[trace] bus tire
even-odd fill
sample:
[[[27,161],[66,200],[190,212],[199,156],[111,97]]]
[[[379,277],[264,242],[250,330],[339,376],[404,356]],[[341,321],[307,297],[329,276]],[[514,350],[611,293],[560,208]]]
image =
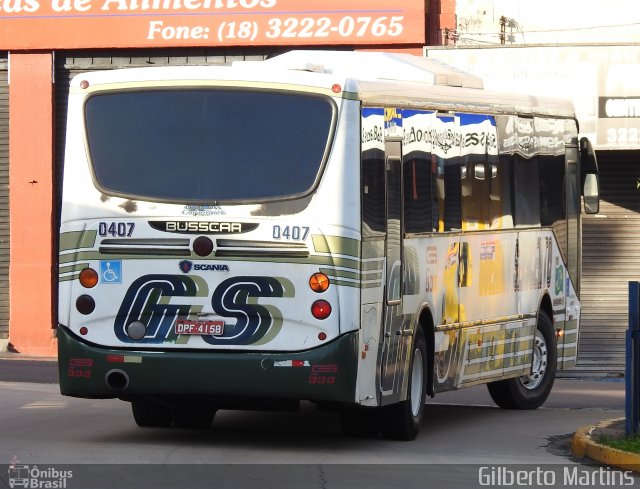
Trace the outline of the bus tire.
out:
[[[340,413],[340,422],[343,434],[347,436],[366,438],[376,438],[380,432],[380,427],[379,408],[358,408],[346,407]]]
[[[419,325],[414,338],[411,359],[408,386],[407,399],[398,403],[383,407],[381,411],[380,423],[381,433],[384,438],[407,441],[414,440],[420,431],[424,410],[426,394],[427,376],[426,362],[428,358],[424,333]]]
[[[173,410],[169,407],[159,402],[155,402],[145,399],[138,399],[131,402],[133,416],[136,423],[139,427],[170,427],[173,422]]]
[[[197,429],[206,429],[210,427],[216,414],[216,410],[206,405],[190,404],[182,404],[177,406],[174,415],[174,423],[176,428]]]
[[[495,404],[504,409],[518,409],[522,410],[538,408],[545,402],[550,393],[554,383],[557,365],[557,350],[555,333],[551,319],[545,312],[540,311],[535,332],[533,358],[531,374],[487,384],[488,390]]]

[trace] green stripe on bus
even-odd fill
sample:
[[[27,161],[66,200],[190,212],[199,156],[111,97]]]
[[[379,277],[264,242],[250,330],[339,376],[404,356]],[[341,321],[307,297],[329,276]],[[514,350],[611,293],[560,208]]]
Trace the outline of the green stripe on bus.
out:
[[[572,320],[565,321],[565,323],[564,328],[566,332],[571,331],[577,331],[578,327],[578,321],[574,319]]]
[[[341,237],[337,236],[313,235],[312,238],[315,251],[319,253],[328,253],[351,256],[358,258],[360,255],[359,241],[355,239]]]
[[[385,239],[375,239],[373,240],[363,240],[362,243],[363,257],[369,257],[373,258],[380,257],[384,257],[385,253]]]
[[[374,288],[378,288],[382,287],[382,283],[381,282],[379,283],[375,283],[367,284],[363,283],[361,286],[361,288],[366,289]]]
[[[60,234],[59,248],[60,252],[75,250],[82,248],[89,248],[94,246],[95,244],[97,233],[96,231],[76,231],[72,232],[68,232]]]
[[[503,367],[504,368],[519,367],[523,367],[531,364],[532,360],[532,352],[527,352],[526,354],[521,356],[515,357],[511,357],[505,360]]]
[[[504,368],[510,368],[524,366],[531,363],[531,354],[527,354],[520,357],[502,358],[498,358],[494,360],[489,359],[492,357],[487,357],[487,361],[478,363],[465,365],[464,370],[463,377],[468,377],[468,376],[481,374],[479,378],[485,376],[489,377],[491,372],[501,371]]]
[[[501,343],[502,340],[498,340],[499,345],[489,341],[485,341],[479,348],[471,344],[467,352],[467,356],[468,360],[475,360],[481,358],[504,355],[511,354],[516,354],[526,352],[530,352],[533,348],[533,341],[531,340],[522,339],[515,342],[509,342]]]
[[[329,276],[344,278],[348,278],[356,280],[360,280],[360,275],[358,272],[354,272],[343,270],[332,269],[326,268],[320,268],[320,272],[321,272]]]
[[[89,263],[80,263],[69,266],[60,266],[59,269],[59,275],[71,272],[80,271],[84,269],[89,267]]]
[[[60,282],[64,282],[74,280],[79,278],[79,273],[76,273],[72,275],[68,275],[64,277],[59,277],[58,280]]]
[[[562,357],[569,357],[576,356],[577,354],[577,346],[571,346],[573,347],[565,348],[560,350]]]
[[[382,272],[380,271],[376,271],[372,272],[368,272],[362,273],[361,278],[364,281],[378,280],[382,280],[383,276]]]
[[[360,288],[360,283],[358,282],[351,282],[340,280],[336,280],[331,283],[337,286],[341,286],[355,288]]]
[[[377,261],[373,261],[363,262],[361,264],[361,270],[364,272],[374,271],[379,271],[381,272],[383,268],[383,260],[375,260]]]

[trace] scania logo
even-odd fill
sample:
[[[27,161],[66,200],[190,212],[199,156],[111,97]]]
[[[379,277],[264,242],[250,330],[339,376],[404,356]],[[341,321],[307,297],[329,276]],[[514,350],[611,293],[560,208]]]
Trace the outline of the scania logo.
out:
[[[196,271],[229,271],[229,269],[228,265],[224,264],[194,264],[193,268],[195,272]]]
[[[230,271],[229,266],[225,264],[200,264],[198,263],[194,264],[190,261],[184,260],[179,263],[180,270],[184,273],[188,273],[192,270],[197,271]]]

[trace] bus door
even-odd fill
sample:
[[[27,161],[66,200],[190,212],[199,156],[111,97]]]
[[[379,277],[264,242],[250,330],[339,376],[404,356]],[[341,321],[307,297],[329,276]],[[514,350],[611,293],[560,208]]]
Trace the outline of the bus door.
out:
[[[406,352],[404,352],[402,303],[403,285],[403,252],[402,165],[402,143],[400,139],[385,141],[386,220],[385,261],[386,276],[385,281],[383,327],[383,345],[380,381],[381,394],[384,399],[383,404],[393,401],[398,400],[403,371],[402,364]]]
[[[567,231],[566,236],[567,242],[564,248],[560,245],[562,249],[566,249],[567,257],[566,255],[568,271],[577,292],[579,295],[580,279],[580,269],[579,265],[581,257],[580,248],[580,218],[580,174],[578,166],[577,140],[567,145],[565,161],[565,202],[567,218]],[[571,121],[566,124],[573,124],[572,129],[577,132],[577,128],[574,121]]]

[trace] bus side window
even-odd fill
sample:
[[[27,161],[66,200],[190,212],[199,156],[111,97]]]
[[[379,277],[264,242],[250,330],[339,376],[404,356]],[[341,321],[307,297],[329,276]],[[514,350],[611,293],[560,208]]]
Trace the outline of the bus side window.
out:
[[[385,205],[385,194],[386,190],[385,183],[384,154],[382,151],[372,150],[363,154],[362,165],[362,210],[363,232],[363,237],[379,236],[383,236],[386,228],[385,220],[386,216]]]
[[[461,230],[462,226],[461,201],[461,182],[462,170],[459,156],[455,156],[444,160],[444,193],[446,197],[444,200],[444,231]]]
[[[491,170],[486,163],[486,155],[471,154],[462,158],[462,187],[461,192],[462,230],[480,230],[489,228],[490,220],[490,196]]]
[[[541,156],[540,160],[541,226],[551,226],[555,231],[558,244],[564,256],[569,256],[567,240],[569,236],[567,226],[567,211],[564,200],[566,193],[564,187],[566,181],[565,176],[565,161],[564,154],[557,156]]]
[[[512,156],[508,154],[503,154],[499,156],[489,156],[489,164],[491,176],[490,185],[490,207],[491,229],[504,229],[513,228],[512,189]]]
[[[539,163],[538,157],[529,158],[525,158],[518,154],[514,155],[514,167],[513,165],[514,177],[515,211],[514,219],[516,227],[523,227],[540,226],[540,186]]]
[[[435,231],[442,232],[444,231],[444,206],[445,198],[444,175],[444,160],[433,153],[431,164],[432,200],[433,225]]]
[[[563,201],[565,176],[565,164],[564,155],[559,156],[544,156],[540,157],[541,225],[544,226],[554,226],[560,222],[564,222],[566,218],[565,206]]]
[[[415,152],[404,158],[403,168],[404,178],[404,212],[405,219],[404,224],[406,233],[433,232],[432,204],[431,163],[431,155],[420,152]]]

